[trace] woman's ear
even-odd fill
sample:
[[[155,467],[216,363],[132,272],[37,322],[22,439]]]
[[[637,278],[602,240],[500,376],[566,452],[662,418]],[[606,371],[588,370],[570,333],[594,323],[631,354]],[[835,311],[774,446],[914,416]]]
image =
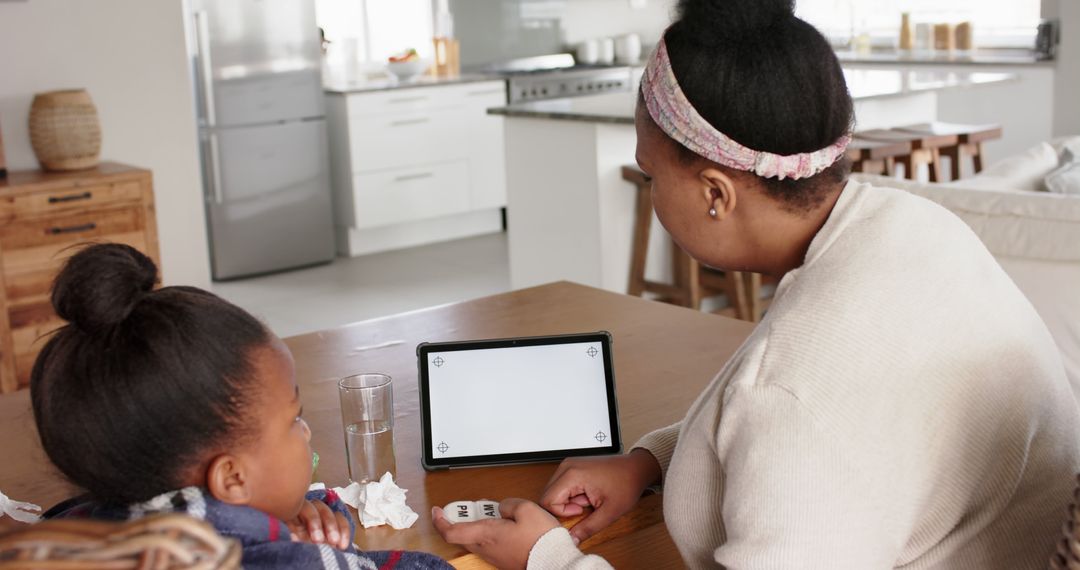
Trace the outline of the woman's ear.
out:
[[[719,169],[710,167],[702,170],[698,176],[703,185],[703,196],[707,213],[712,218],[718,220],[724,219],[734,211],[737,202],[736,189],[733,179]]]
[[[249,505],[252,499],[252,488],[248,472],[241,459],[236,456],[228,454],[222,454],[212,460],[207,470],[206,479],[209,492],[216,499],[228,504],[237,505]]]

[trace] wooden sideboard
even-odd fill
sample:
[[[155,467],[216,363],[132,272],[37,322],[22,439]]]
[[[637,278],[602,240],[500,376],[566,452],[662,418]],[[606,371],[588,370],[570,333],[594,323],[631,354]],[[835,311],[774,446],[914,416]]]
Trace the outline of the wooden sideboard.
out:
[[[96,168],[71,172],[9,171],[7,178],[0,178],[0,392],[10,392],[27,387],[33,362],[44,344],[44,336],[65,323],[52,310],[49,296],[53,280],[66,259],[78,250],[78,244],[111,242],[128,244],[144,252],[160,265],[151,171],[115,163],[102,163]]]

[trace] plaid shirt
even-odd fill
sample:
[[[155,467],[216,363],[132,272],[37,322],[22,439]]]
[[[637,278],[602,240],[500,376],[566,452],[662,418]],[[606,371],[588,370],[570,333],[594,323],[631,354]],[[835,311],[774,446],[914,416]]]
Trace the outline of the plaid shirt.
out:
[[[290,532],[284,522],[253,508],[226,504],[211,497],[204,489],[189,487],[160,495],[148,501],[126,507],[96,503],[85,496],[73,498],[56,505],[44,514],[44,518],[88,518],[110,520],[131,520],[157,513],[179,512],[210,523],[220,535],[237,540],[242,545],[242,565],[247,570],[298,569],[354,570],[411,570],[452,568],[443,560],[428,553],[399,551],[382,551],[360,552],[352,545],[343,551],[324,544],[318,545],[291,541]],[[355,525],[347,508],[333,491],[318,490],[307,493],[307,499],[324,501],[333,510],[344,514],[349,522],[351,532],[355,533]]]

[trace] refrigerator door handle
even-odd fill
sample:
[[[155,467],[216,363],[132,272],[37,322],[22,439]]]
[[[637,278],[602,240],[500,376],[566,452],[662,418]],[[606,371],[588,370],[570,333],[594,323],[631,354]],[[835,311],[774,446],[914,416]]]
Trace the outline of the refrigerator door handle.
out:
[[[209,154],[208,159],[210,170],[213,198],[216,204],[223,204],[224,200],[221,178],[221,171],[219,161],[219,154],[218,135],[215,133],[209,133]]]
[[[213,69],[211,59],[211,54],[209,30],[209,16],[205,10],[201,10],[194,13],[196,41],[197,46],[196,53],[199,63],[199,72],[202,85],[202,94],[204,106],[206,126],[213,127],[216,123],[216,115],[213,82]]]

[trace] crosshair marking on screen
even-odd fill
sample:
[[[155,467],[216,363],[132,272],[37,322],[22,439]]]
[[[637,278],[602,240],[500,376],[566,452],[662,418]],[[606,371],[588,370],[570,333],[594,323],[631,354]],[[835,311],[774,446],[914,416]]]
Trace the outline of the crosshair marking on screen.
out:
[[[587,354],[591,357],[595,357],[598,353],[597,349],[594,347],[590,346],[588,350],[587,349]]]
[[[445,453],[448,451],[449,447],[445,442],[440,442],[440,443],[437,447],[437,448],[440,452],[441,453]]]
[[[440,356],[435,356],[437,357],[433,360],[433,364],[438,367],[441,367],[445,362],[445,360]]]
[[[603,432],[602,431],[598,431],[596,435],[594,437],[598,442],[602,442],[606,440],[607,439],[607,435]]]

